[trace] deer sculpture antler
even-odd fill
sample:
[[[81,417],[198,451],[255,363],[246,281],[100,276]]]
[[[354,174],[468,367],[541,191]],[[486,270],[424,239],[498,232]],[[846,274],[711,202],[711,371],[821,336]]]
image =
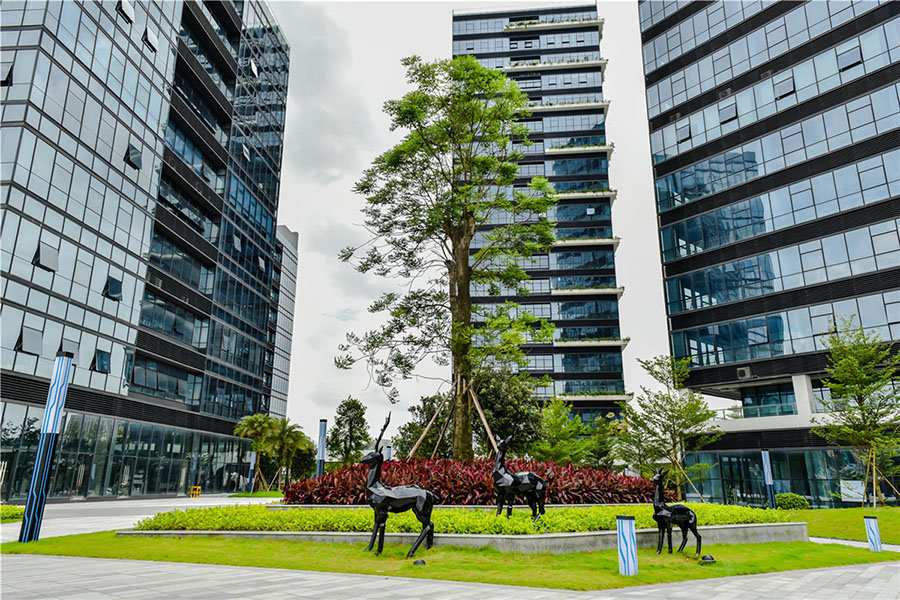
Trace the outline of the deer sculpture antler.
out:
[[[389,413],[375,443],[375,452],[381,452],[381,448],[380,443],[385,432],[389,424],[390,420],[391,413],[389,410]]]

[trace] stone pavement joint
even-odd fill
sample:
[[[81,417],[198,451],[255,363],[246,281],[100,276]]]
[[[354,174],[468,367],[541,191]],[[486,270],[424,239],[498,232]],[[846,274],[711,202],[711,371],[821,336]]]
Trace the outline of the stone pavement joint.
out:
[[[583,592],[463,582],[232,566],[32,555],[3,555],[0,565],[3,600],[25,600],[41,598],[178,598],[193,599],[234,598],[290,596],[333,599],[420,598],[490,598],[494,600],[519,600],[543,598],[549,600],[604,600],[637,598],[701,600],[768,600],[772,598],[787,598],[799,600],[825,600],[829,598],[878,600],[897,599],[900,588],[900,562],[881,563],[710,579],[599,591]]]

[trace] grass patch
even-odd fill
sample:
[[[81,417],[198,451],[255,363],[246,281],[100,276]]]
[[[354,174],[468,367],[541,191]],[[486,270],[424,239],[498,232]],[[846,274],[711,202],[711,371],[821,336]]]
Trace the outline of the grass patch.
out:
[[[415,557],[426,559],[426,567],[417,567],[404,557],[409,547],[389,544],[380,558],[363,551],[364,544],[335,544],[274,540],[253,540],[214,538],[158,538],[116,537],[113,532],[98,533],[48,538],[27,544],[12,542],[0,545],[0,554],[37,554],[233,565],[396,576],[517,585],[530,585],[575,590],[593,590],[696,579],[886,561],[900,559],[900,553],[872,553],[867,550],[836,545],[820,545],[809,543],[779,543],[736,545],[715,545],[708,548],[718,561],[715,565],[700,565],[690,553],[657,556],[652,549],[638,549],[639,575],[632,577],[619,577],[617,552],[613,550],[556,555],[548,554],[505,554],[490,548],[466,548],[443,546],[419,551]]]
[[[25,509],[23,506],[13,505],[5,505],[0,505],[0,522],[4,523],[17,521],[21,521],[24,515]]]
[[[231,494],[227,497],[232,498],[283,498],[283,493],[279,491],[258,491],[251,493],[239,493]]]
[[[251,531],[325,531],[370,532],[372,527],[373,512],[370,508],[350,509],[312,509],[270,510],[260,505],[243,505],[176,510],[157,514],[138,523],[136,528],[142,530],[228,530]],[[614,530],[617,515],[634,515],[637,528],[656,528],[656,523],[652,520],[653,508],[649,505],[598,506],[587,508],[551,508],[534,525],[531,520],[531,511],[514,510],[512,519],[496,518],[494,510],[449,509],[433,511],[432,516],[436,533],[497,534],[512,535]],[[712,525],[742,523],[788,522],[792,518],[787,511],[757,509],[745,507],[708,504],[691,504],[700,525]],[[411,512],[390,516],[385,530],[396,532],[420,532],[421,524]]]
[[[791,515],[792,520],[803,521],[807,522],[809,535],[815,537],[825,537],[863,541],[867,541],[863,516],[877,516],[882,542],[893,544],[900,544],[900,507],[881,507],[879,508],[851,508],[798,510],[784,511]]]

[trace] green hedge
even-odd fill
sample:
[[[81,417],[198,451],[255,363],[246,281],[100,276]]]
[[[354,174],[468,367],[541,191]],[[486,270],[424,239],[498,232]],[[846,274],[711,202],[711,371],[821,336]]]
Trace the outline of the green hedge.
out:
[[[4,521],[9,520],[21,520],[24,515],[25,509],[23,506],[11,505],[4,505],[0,505],[0,520]]]
[[[780,509],[791,510],[805,510],[810,509],[810,504],[808,500],[802,496],[794,493],[782,493],[775,495],[775,499],[776,507]]]
[[[257,531],[325,531],[370,532],[373,524],[373,511],[369,509],[309,509],[271,510],[259,505],[202,508],[170,511],[140,521],[135,528],[141,530],[224,530]],[[637,528],[656,528],[656,523],[652,519],[653,510],[651,505],[629,505],[625,506],[602,506],[586,508],[551,508],[535,525],[531,523],[530,511],[515,510],[511,519],[495,516],[494,511],[458,509],[436,510],[431,514],[437,533],[494,534],[533,534],[547,532],[555,533],[606,530],[614,530],[616,515],[635,515]],[[688,505],[697,513],[699,525],[711,525],[745,523],[785,522],[791,519],[786,511],[711,504],[692,504]],[[390,515],[385,530],[395,532],[419,532],[422,526],[411,512]]]

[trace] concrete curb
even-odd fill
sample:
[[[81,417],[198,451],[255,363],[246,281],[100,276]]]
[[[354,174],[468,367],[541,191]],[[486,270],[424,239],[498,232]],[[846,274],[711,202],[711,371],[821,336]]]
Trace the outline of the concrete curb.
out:
[[[301,510],[324,509],[347,510],[358,509],[362,508],[371,509],[370,505],[366,504],[340,505],[318,504],[265,504],[266,508],[270,510]],[[639,506],[643,504],[639,503],[623,503],[621,504],[546,504],[545,509],[558,508],[588,508],[601,506]],[[496,504],[488,505],[479,504],[481,505],[434,505],[433,510],[465,509],[468,510],[481,510],[496,511]],[[512,507],[531,511],[527,504],[516,504]],[[504,505],[504,511],[507,509]]]
[[[530,553],[552,553],[556,554],[615,549],[617,542],[617,531],[594,531],[588,532],[523,535],[445,534],[435,534],[435,545],[478,547],[492,547],[502,552]],[[714,544],[726,544],[809,541],[806,522],[792,522],[785,523],[737,524],[699,527],[704,547]],[[371,534],[363,532],[261,531],[177,531],[170,530],[149,531],[124,530],[116,532],[118,536],[155,537],[214,537],[344,543],[368,543]],[[658,539],[657,529],[638,529],[637,534],[637,544],[641,547],[655,547]],[[394,544],[411,545],[417,537],[417,533],[385,533],[386,542]],[[677,548],[681,540],[680,533],[673,532],[673,545]],[[694,536],[689,534],[688,548],[695,548]]]

